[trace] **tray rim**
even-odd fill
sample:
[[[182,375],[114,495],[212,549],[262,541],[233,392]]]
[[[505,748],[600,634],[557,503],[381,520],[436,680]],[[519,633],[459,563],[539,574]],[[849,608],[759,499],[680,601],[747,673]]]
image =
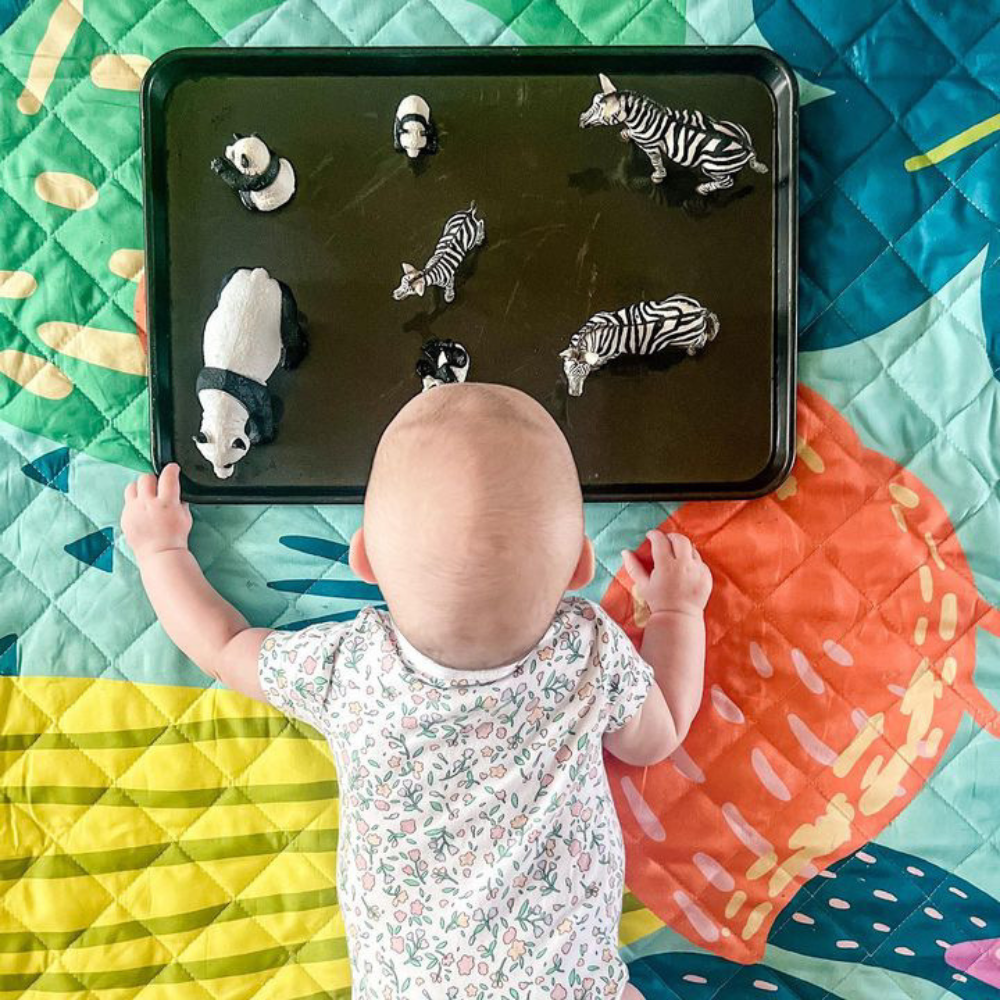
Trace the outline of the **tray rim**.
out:
[[[635,72],[656,71],[616,68],[615,64],[670,60],[670,72],[706,72],[706,62],[732,61],[767,87],[775,109],[776,160],[773,171],[774,224],[773,341],[771,456],[767,464],[750,479],[731,482],[672,484],[580,484],[585,502],[607,502],[753,499],[775,491],[790,474],[795,460],[797,365],[799,88],[793,69],[780,55],[762,46],[606,46],[299,47],[177,48],[159,56],[145,73],[140,93],[150,437],[152,466],[157,476],[173,459],[169,332],[156,336],[156,315],[169,313],[165,284],[157,275],[166,265],[166,198],[150,196],[166,188],[165,109],[172,89],[188,80],[211,75],[444,76],[487,64],[499,75],[514,75],[518,72],[551,73]],[[187,502],[211,504],[355,504],[363,502],[365,487],[256,487],[249,483],[202,486],[181,473],[181,496]],[[727,72],[742,72],[733,65]]]

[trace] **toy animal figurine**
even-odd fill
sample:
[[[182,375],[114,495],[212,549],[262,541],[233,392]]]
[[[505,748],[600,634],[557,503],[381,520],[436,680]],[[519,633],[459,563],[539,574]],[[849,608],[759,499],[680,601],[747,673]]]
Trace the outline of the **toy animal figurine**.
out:
[[[572,337],[568,348],[561,353],[570,396],[581,396],[587,375],[622,354],[648,356],[669,348],[685,349],[688,355],[694,355],[718,334],[719,326],[718,317],[691,297],[675,295],[663,300],[636,303],[618,310],[595,313]]]
[[[652,181],[660,184],[666,177],[665,159],[680,166],[700,170],[706,180],[695,188],[701,195],[732,187],[736,175],[746,166],[759,173],[766,173],[768,168],[757,160],[750,135],[744,127],[736,123],[713,119],[699,111],[666,108],[646,96],[625,90],[620,92],[606,75],[599,74],[602,92],[595,95],[591,105],[580,117],[580,127],[585,129],[597,126],[623,126],[620,134],[623,141],[633,140],[650,160],[653,168]]]
[[[233,133],[233,144],[226,148],[224,157],[213,159],[211,169],[239,194],[243,206],[252,211],[271,212],[291,201],[296,189],[296,180],[294,170],[290,162],[274,153],[256,133],[246,136]]]
[[[394,147],[397,152],[405,152],[410,159],[417,159],[422,153],[435,154],[439,147],[437,128],[432,118],[428,102],[418,95],[410,95],[401,101],[395,114],[393,131]]]
[[[199,451],[211,464],[217,478],[229,479],[236,463],[245,457],[251,444],[271,442],[276,428],[275,402],[265,384],[277,366],[294,369],[308,352],[303,318],[289,289],[262,268],[239,268],[225,277],[216,306],[205,324],[203,342],[204,365],[196,380],[196,392],[203,411],[200,431],[193,437]]]
[[[426,342],[421,349],[421,357],[416,364],[416,374],[422,380],[423,391],[445,384],[465,382],[471,365],[471,359],[464,346],[449,339],[443,340],[432,339]]]
[[[455,297],[455,273],[469,252],[483,243],[485,239],[485,222],[476,216],[476,204],[474,200],[468,209],[453,214],[445,223],[442,234],[432,255],[420,271],[407,262],[402,264],[403,275],[400,285],[393,291],[393,297],[398,301],[412,295],[422,296],[428,284],[443,288],[445,301],[450,303]]]

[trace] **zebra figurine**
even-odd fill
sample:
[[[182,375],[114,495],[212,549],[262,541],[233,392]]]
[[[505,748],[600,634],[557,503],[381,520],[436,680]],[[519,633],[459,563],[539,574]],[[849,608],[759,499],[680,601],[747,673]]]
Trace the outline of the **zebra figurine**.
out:
[[[568,348],[561,353],[570,396],[581,396],[587,375],[613,359],[624,354],[647,356],[669,348],[684,349],[691,357],[717,336],[719,328],[718,317],[692,298],[682,295],[674,295],[664,300],[635,303],[615,311],[604,311],[594,314],[572,337]]]
[[[665,159],[684,167],[700,170],[707,180],[697,186],[696,191],[702,195],[732,187],[737,174],[746,166],[759,173],[766,173],[768,168],[757,160],[750,135],[744,127],[736,123],[713,119],[699,111],[666,108],[646,96],[625,90],[619,92],[607,75],[599,74],[602,92],[595,95],[591,106],[581,114],[579,124],[584,129],[599,126],[624,126],[620,133],[622,141],[634,140],[649,159],[653,168],[652,181],[658,184],[666,178]]]
[[[455,213],[447,220],[433,253],[421,270],[408,263],[402,263],[403,274],[400,285],[393,291],[393,297],[398,301],[412,295],[422,296],[428,284],[443,288],[445,301],[451,303],[455,297],[455,273],[469,252],[483,243],[485,239],[485,222],[476,216],[476,204],[474,200],[468,209]]]

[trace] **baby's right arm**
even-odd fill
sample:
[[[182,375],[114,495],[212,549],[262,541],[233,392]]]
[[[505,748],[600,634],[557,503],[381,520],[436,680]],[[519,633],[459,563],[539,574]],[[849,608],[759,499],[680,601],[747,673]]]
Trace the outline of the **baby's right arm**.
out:
[[[187,506],[180,501],[178,465],[166,465],[159,479],[147,474],[126,488],[122,530],[135,555],[146,592],[162,627],[175,644],[204,672],[230,687],[258,700],[265,701],[257,670],[259,650],[270,629],[251,628],[243,617],[210,586],[188,548],[188,536],[193,522]]]
[[[653,570],[649,573],[632,552],[623,552],[623,562],[639,594],[650,607],[650,617],[645,628],[641,652],[643,659],[653,667],[656,681],[641,709],[623,728],[605,736],[605,748],[627,764],[642,765],[657,763],[676,749],[684,740],[702,701],[705,660],[705,629],[703,612],[712,588],[712,577],[693,545],[685,536],[651,531],[648,536],[652,546]]]

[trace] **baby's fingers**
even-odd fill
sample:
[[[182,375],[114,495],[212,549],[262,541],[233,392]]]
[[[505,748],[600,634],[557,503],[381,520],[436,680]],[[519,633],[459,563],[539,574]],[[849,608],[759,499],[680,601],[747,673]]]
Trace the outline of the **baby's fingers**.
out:
[[[635,585],[641,589],[645,587],[649,582],[650,576],[643,565],[631,551],[623,550],[621,554],[623,566]]]
[[[690,540],[687,536],[677,533],[669,533],[668,537],[674,553],[678,559],[688,558],[692,558],[694,554],[694,548]]]
[[[650,542],[654,565],[661,565],[674,558],[676,554],[671,544],[670,538],[676,536],[669,536],[658,530],[655,529],[647,533],[647,537]]]
[[[144,499],[151,500],[156,498],[157,486],[157,480],[155,476],[150,474],[145,474],[138,480],[136,485],[138,497]]]
[[[137,481],[132,480],[126,487],[124,493],[124,498],[126,503],[135,500],[137,497]]]
[[[177,504],[180,500],[180,469],[178,463],[169,463],[161,472],[158,485],[158,499],[162,502]]]

